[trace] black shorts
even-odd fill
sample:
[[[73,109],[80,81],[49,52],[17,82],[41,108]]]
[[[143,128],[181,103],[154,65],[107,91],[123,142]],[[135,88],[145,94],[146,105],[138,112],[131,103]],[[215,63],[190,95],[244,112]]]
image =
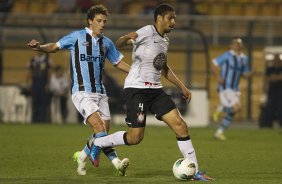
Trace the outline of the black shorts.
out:
[[[165,93],[162,88],[156,89],[147,89],[129,88],[124,89],[124,93],[126,101],[126,107],[127,113],[126,122],[129,126],[133,128],[140,127],[145,127],[146,125],[146,119],[147,111],[148,111],[155,115],[157,119],[161,120],[161,117],[165,114],[176,108],[176,106],[174,102],[170,97],[170,96]]]

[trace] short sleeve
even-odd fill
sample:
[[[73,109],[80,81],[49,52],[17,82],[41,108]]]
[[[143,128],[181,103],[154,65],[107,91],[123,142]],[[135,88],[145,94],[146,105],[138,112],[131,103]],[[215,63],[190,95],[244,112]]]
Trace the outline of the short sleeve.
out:
[[[109,40],[109,47],[108,49],[107,56],[106,56],[110,62],[111,63],[114,65],[118,64],[121,60],[123,57],[123,55],[117,50],[115,46],[111,40]]]
[[[136,32],[138,35],[138,36],[135,41],[134,43],[135,45],[139,45],[143,43],[146,38],[147,37],[151,35],[152,35],[152,29],[150,25],[143,27],[137,30]]]
[[[62,49],[62,48],[65,49],[70,49],[75,43],[77,39],[77,32],[73,32],[67,35],[62,38],[56,43],[59,48]]]
[[[228,61],[228,56],[226,52],[224,53],[218,57],[214,59],[214,64],[216,65],[220,65],[220,66],[224,64],[224,63]]]

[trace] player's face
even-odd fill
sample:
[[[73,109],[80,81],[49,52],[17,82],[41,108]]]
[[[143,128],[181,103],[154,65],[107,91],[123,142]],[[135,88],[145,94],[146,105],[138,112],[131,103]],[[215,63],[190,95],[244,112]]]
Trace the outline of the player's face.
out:
[[[176,16],[174,11],[170,11],[172,12],[168,12],[167,15],[166,13],[162,19],[162,27],[164,31],[164,33],[168,33],[172,30],[173,30],[175,26],[175,22]]]
[[[103,34],[104,27],[106,23],[107,19],[107,16],[102,14],[98,14],[91,20],[89,20],[90,29],[93,31],[93,35],[94,37],[97,36],[101,36],[102,32]]]
[[[240,52],[243,46],[242,40],[240,39],[234,39],[232,42],[231,47],[234,51],[239,52]]]

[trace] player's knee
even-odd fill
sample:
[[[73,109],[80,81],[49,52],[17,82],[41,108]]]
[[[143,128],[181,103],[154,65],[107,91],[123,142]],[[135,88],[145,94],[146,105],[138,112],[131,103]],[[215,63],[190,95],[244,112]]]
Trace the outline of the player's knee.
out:
[[[136,145],[140,143],[143,139],[143,135],[136,135],[134,136],[131,134],[127,136],[127,141],[128,145]]]
[[[176,135],[181,136],[186,136],[188,133],[187,125],[185,121],[180,119],[179,121],[175,121],[174,125],[173,129],[174,128]]]

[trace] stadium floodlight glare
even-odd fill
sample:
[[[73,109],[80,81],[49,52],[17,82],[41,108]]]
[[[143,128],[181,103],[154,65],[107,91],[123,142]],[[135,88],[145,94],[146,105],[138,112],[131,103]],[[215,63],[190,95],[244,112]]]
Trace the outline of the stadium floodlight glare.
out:
[[[267,53],[265,56],[265,60],[268,61],[272,61],[274,58],[274,54],[270,53]],[[280,54],[280,56],[281,56],[281,55]]]
[[[280,61],[282,61],[282,53],[278,55],[280,56],[279,57]]]

